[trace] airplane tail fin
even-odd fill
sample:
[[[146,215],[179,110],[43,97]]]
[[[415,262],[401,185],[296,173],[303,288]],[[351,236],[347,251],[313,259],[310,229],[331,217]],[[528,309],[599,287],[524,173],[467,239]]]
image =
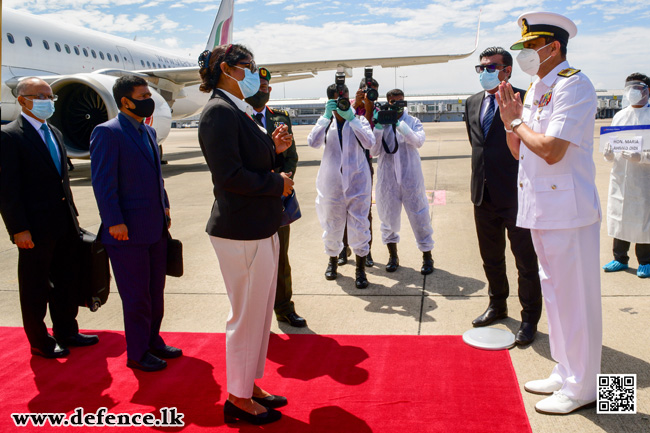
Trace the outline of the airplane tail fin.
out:
[[[217,46],[231,43],[232,39],[233,20],[234,10],[234,0],[222,0],[214,22],[212,30],[205,48],[211,51]]]

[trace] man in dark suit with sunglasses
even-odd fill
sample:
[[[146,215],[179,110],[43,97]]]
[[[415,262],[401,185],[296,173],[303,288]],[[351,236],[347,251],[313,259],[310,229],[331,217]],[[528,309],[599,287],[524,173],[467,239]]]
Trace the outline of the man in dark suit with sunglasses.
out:
[[[537,260],[529,230],[516,226],[517,208],[517,185],[518,161],[512,157],[506,141],[506,133],[498,111],[498,106],[495,98],[500,82],[509,80],[512,72],[512,55],[500,47],[489,47],[479,55],[480,64],[475,67],[484,90],[467,99],[465,111],[465,121],[472,150],[471,198],[474,205],[474,213],[479,247],[488,284],[489,302],[487,310],[473,321],[473,327],[486,326],[508,315],[506,300],[509,294],[509,286],[506,274],[505,248],[506,244],[505,235],[507,231],[518,272],[518,294],[522,309],[522,320],[520,328],[516,335],[516,343],[522,345],[531,343],[534,339],[542,307],[542,299]],[[523,99],[524,91],[515,89]]]

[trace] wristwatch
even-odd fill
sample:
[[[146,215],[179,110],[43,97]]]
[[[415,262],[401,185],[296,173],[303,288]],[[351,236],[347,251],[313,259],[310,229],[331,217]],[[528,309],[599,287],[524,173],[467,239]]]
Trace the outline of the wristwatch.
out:
[[[521,118],[517,118],[512,121],[510,125],[510,130],[514,131],[515,128],[523,123],[523,121]]]

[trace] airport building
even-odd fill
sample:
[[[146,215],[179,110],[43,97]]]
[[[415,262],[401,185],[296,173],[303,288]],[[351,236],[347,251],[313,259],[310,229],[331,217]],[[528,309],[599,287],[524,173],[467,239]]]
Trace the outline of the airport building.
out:
[[[464,121],[465,102],[471,94],[449,94],[445,95],[407,95],[408,109],[410,114],[418,118],[423,122],[449,122]],[[283,99],[270,101],[268,105],[272,108],[278,108],[288,111],[294,125],[310,125],[315,124],[324,111],[327,99],[324,97],[316,99]],[[621,108],[623,90],[597,90],[598,104],[596,118],[601,119],[613,117]],[[190,118],[175,122],[174,127],[197,127],[199,114]],[[382,105],[386,102],[385,98],[381,98],[377,101]]]

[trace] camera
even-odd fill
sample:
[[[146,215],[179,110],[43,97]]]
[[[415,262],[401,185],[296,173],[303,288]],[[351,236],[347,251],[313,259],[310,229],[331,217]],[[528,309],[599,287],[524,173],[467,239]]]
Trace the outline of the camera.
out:
[[[349,98],[344,97],[345,91],[345,72],[337,72],[335,76],[336,92],[338,94],[337,103],[337,109],[341,111],[347,111],[351,106]]]
[[[366,84],[366,88],[363,93],[366,93],[367,99],[373,102],[377,100],[379,95],[377,90],[371,87],[373,80],[373,68],[365,68],[364,72]]]
[[[400,101],[396,101],[392,104],[387,103],[383,105],[378,106],[379,110],[377,113],[377,119],[376,123],[384,125],[395,125],[402,114],[403,110],[407,105],[407,101],[403,100],[398,100]]]

